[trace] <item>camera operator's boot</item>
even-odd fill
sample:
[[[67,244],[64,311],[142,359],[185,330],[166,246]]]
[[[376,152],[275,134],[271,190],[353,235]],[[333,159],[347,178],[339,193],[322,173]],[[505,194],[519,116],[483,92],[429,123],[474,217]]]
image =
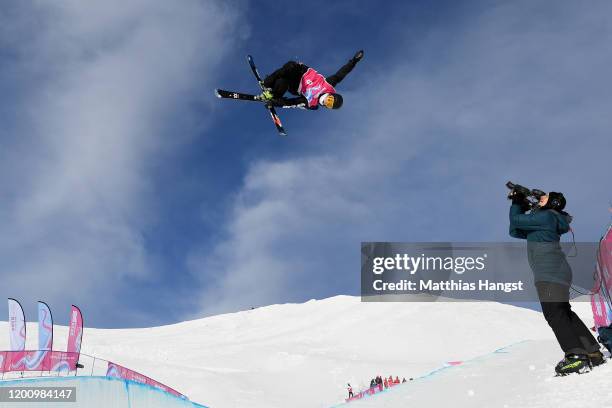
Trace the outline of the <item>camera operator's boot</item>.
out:
[[[597,352],[589,353],[588,356],[589,360],[592,367],[595,367],[605,363],[606,361],[603,354],[599,351],[595,351]]]
[[[564,359],[559,362],[555,368],[555,371],[558,376],[563,376],[574,373],[582,374],[590,371],[591,367],[590,361],[588,355],[578,354],[567,354]]]

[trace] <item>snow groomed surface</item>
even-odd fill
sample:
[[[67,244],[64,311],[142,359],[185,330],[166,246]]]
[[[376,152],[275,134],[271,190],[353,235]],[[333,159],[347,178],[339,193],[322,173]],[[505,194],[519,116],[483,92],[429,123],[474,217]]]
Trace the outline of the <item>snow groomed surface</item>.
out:
[[[530,340],[497,350],[492,353],[466,361],[461,364],[437,370],[408,383],[401,384],[377,395],[337,406],[344,408],[394,408],[405,407],[434,408],[450,406],[454,408],[568,408],[586,406],[612,408],[612,392],[609,386],[609,380],[612,373],[612,363],[608,362],[602,366],[596,367],[589,374],[554,377],[554,364],[563,356],[556,344],[549,340]]]
[[[490,353],[465,361],[453,361],[447,362],[442,366],[430,372],[410,380],[417,381],[427,379],[449,369],[468,363],[476,362],[491,356],[497,353],[508,353],[511,348],[518,345],[530,341],[528,340],[523,340],[495,350]],[[378,396],[382,393],[390,392],[394,387],[405,384],[409,385],[409,383],[392,384],[387,388],[383,389],[376,387],[371,389],[375,392],[369,392],[365,390],[357,393],[355,397],[345,400],[345,402],[331,407],[332,408],[344,407],[348,403],[358,401],[364,398],[368,398],[374,396]]]
[[[76,402],[52,402],[50,406],[57,408],[144,408],[170,407],[185,408],[208,408],[203,405],[179,398],[153,387],[131,381],[106,377],[60,377],[56,378],[33,378],[14,380],[0,381],[0,387],[76,387]],[[17,403],[20,408],[37,408],[44,404],[46,406],[47,402],[33,402],[21,402]],[[16,406],[16,402],[0,402],[0,408],[12,408]]]

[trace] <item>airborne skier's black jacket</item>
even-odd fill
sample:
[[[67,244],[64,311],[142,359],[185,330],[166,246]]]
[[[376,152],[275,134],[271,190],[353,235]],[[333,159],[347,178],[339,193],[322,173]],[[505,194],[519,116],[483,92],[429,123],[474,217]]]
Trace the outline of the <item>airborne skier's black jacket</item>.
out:
[[[275,98],[275,104],[283,106],[292,106],[303,107],[309,109],[316,109],[319,107],[308,108],[308,103],[305,97],[300,95],[298,89],[302,77],[310,67],[302,63],[294,61],[289,61],[281,67],[265,78],[263,82],[265,87],[271,88]],[[348,73],[350,73],[358,61],[351,59],[333,75],[326,77],[326,81],[334,87],[343,80]],[[299,97],[293,98],[283,98],[286,91]]]

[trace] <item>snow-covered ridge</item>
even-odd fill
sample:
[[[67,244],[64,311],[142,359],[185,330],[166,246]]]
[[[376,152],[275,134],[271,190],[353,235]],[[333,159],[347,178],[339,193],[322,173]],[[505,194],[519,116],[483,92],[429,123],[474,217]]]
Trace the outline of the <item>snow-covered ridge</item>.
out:
[[[538,341],[550,352],[551,365],[562,356],[541,314],[530,310],[502,304],[482,302],[362,303],[358,297],[337,296],[332,298],[297,304],[273,305],[252,310],[221,315],[154,328],[110,330],[85,328],[82,351],[129,367],[183,392],[193,400],[214,408],[237,407],[329,407],[342,401],[346,395],[346,383],[350,382],[355,389],[361,389],[376,375],[416,377],[440,367],[445,361],[467,360],[526,339]],[[65,347],[66,327],[55,327],[55,349]],[[574,305],[587,323],[591,324],[589,304],[581,303]],[[28,324],[28,347],[36,348],[36,326]],[[8,336],[0,336],[0,349],[8,349]],[[6,322],[1,322],[0,332],[7,331]]]

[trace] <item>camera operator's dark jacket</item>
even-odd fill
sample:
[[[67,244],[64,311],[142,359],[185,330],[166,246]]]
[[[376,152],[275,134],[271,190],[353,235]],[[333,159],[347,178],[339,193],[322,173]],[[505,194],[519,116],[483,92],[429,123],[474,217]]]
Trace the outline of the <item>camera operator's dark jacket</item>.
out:
[[[552,210],[542,209],[525,214],[520,204],[513,204],[510,209],[510,225],[509,230],[512,237],[527,240],[528,257],[529,263],[534,275],[534,282],[552,282],[570,285],[572,278],[572,272],[559,243],[561,235],[568,232],[571,219],[569,215]]]

